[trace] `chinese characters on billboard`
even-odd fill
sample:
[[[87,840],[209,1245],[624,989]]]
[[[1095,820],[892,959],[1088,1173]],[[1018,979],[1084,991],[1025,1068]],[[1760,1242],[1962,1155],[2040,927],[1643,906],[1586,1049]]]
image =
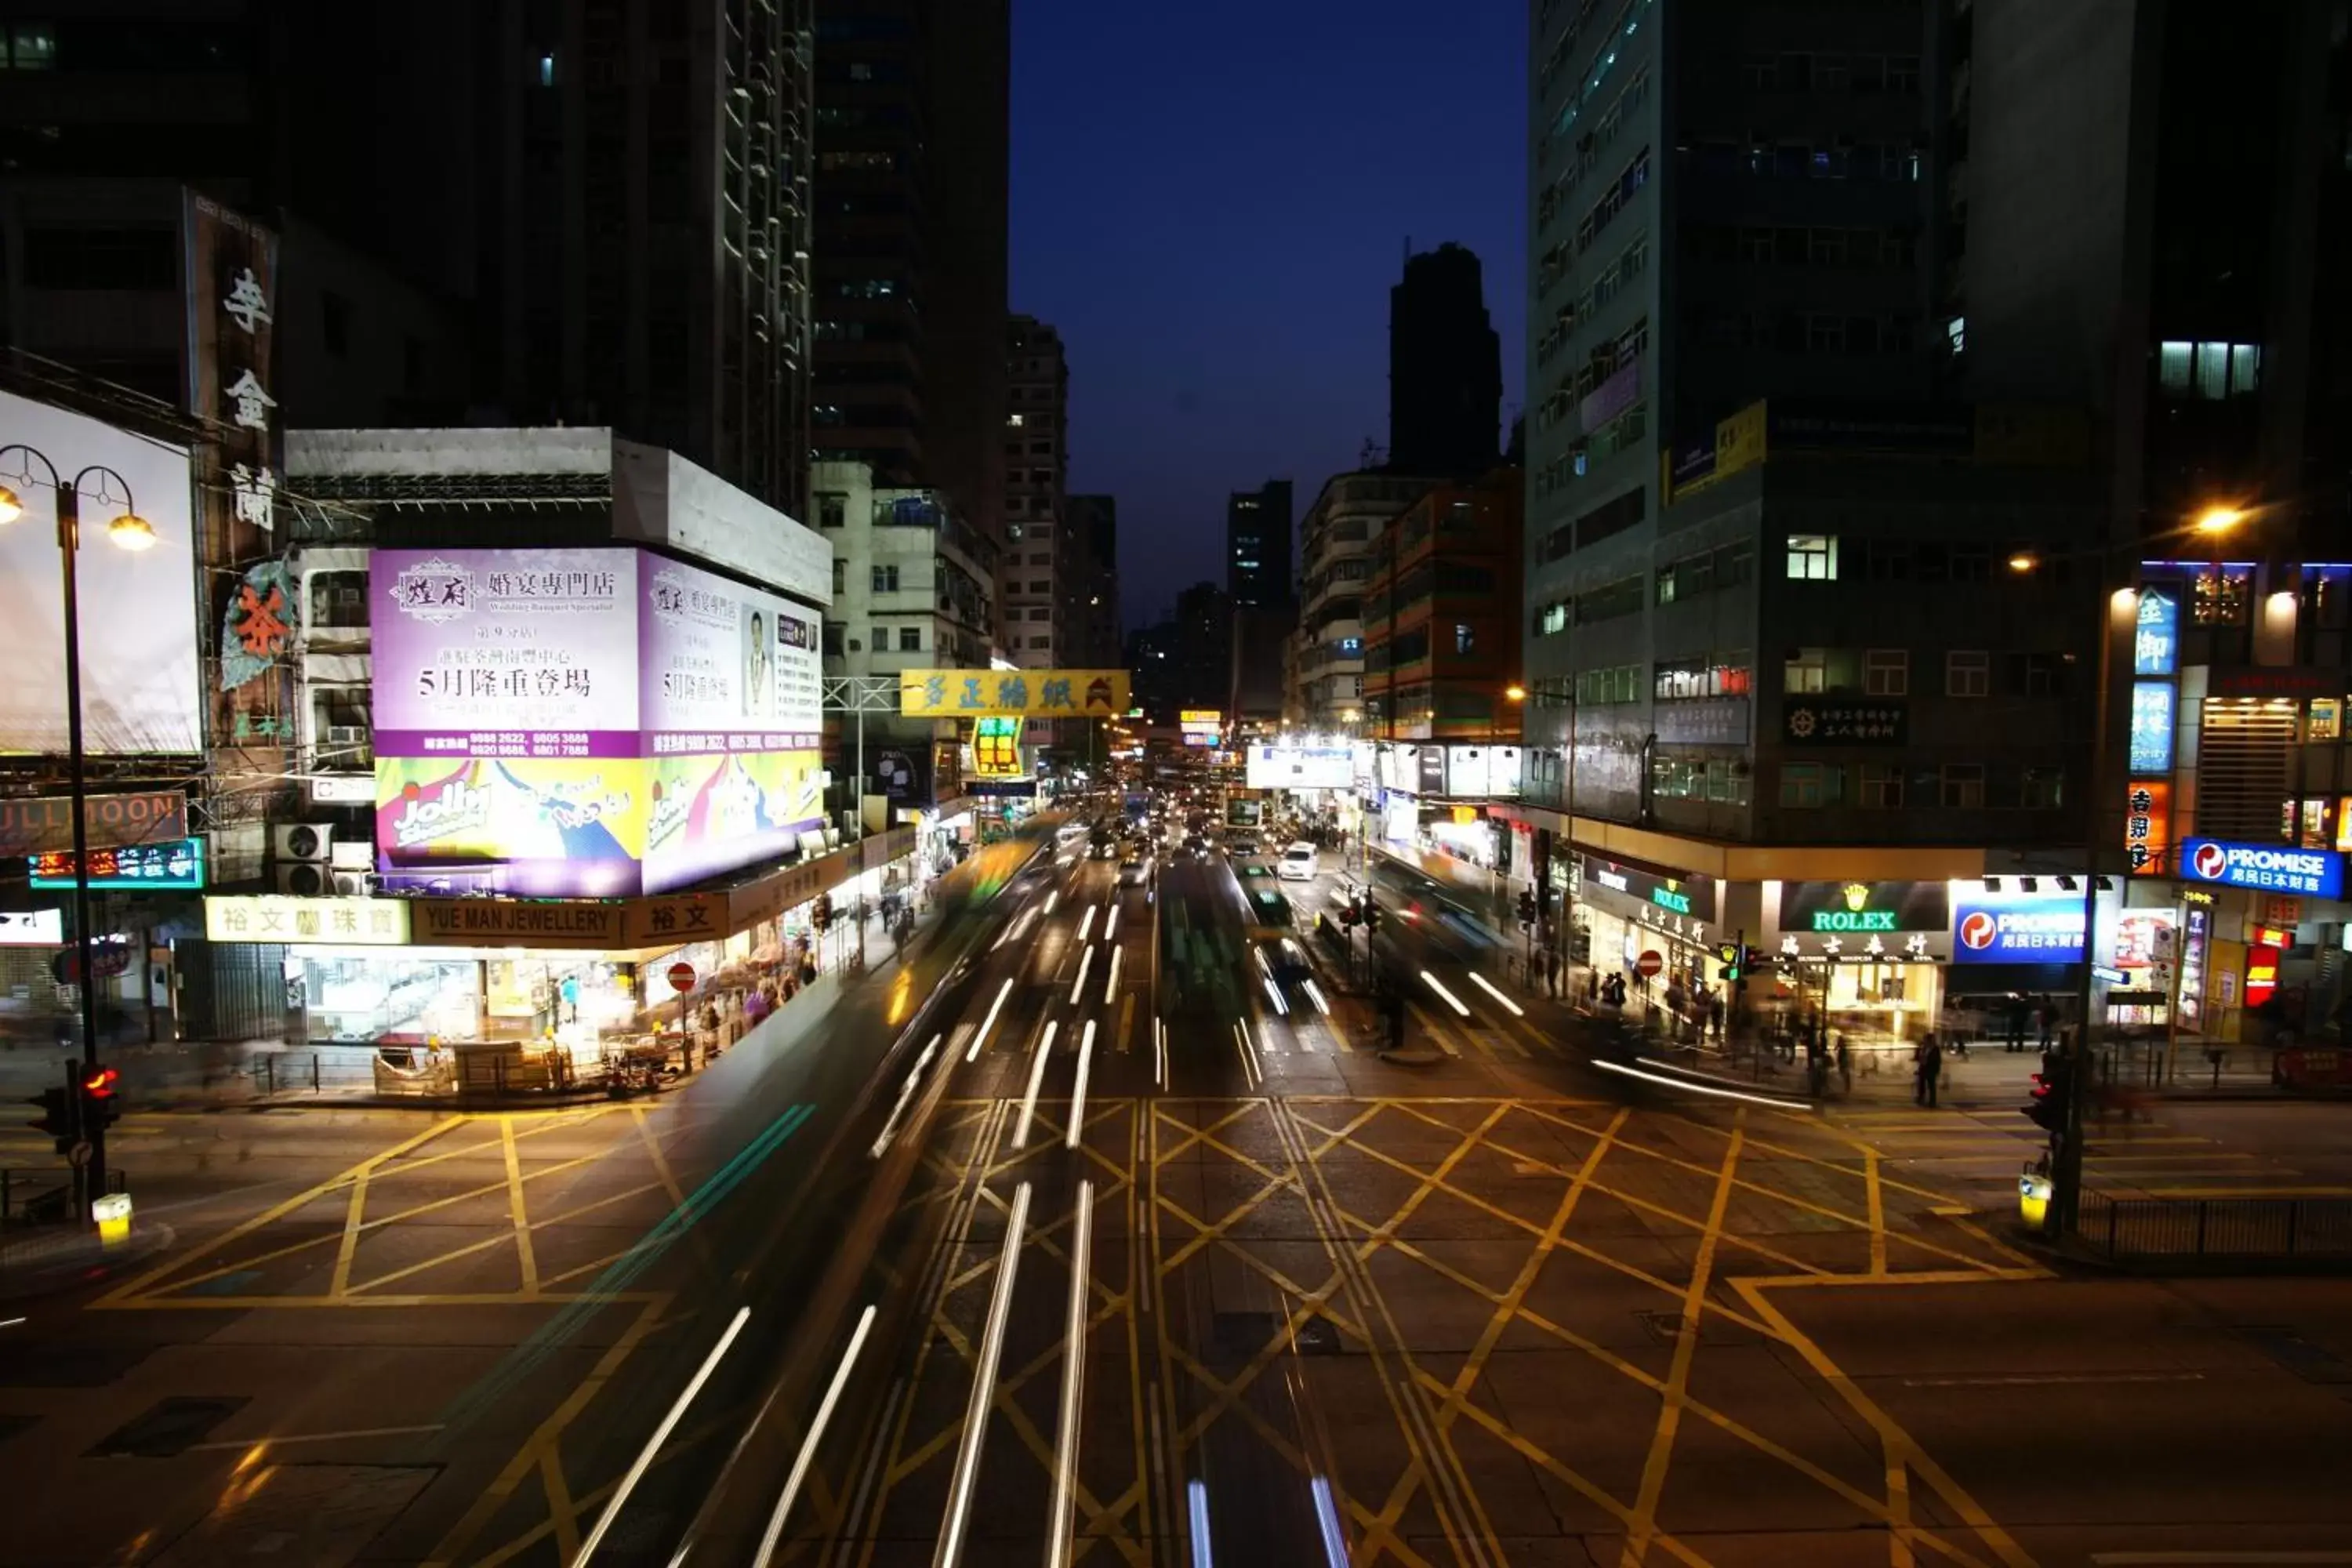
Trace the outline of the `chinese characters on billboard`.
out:
[[[503,891],[602,897],[665,890],[786,852],[823,818],[819,707],[820,637],[814,611],[635,548],[570,550],[377,551],[371,570],[374,657],[379,867],[388,874],[492,863],[501,866]]]

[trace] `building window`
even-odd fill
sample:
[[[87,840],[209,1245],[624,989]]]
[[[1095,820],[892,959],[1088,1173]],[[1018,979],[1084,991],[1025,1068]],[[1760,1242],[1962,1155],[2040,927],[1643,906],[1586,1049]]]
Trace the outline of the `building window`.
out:
[[[819,527],[823,529],[838,529],[845,526],[845,512],[846,494],[838,492],[820,492],[815,496]]]
[[[1454,641],[1456,653],[1465,655],[1474,651],[1475,635],[1473,626],[1465,623],[1456,623],[1454,629]]]
[[[910,626],[899,627],[898,649],[903,652],[919,652],[921,648],[921,632],[919,626]]]
[[[19,23],[13,26],[5,41],[8,47],[6,63],[16,70],[44,70],[51,68],[55,62],[55,36],[53,27],[48,23]]]
[[[1864,764],[1860,770],[1860,795],[1858,805],[1866,809],[1900,809],[1904,800],[1904,777],[1900,768],[1892,764]]]
[[[1956,698],[1981,698],[1989,696],[1990,682],[1990,654],[1985,650],[1949,650],[1947,654],[1946,676],[1946,695]]]
[[[877,624],[871,626],[871,634],[868,646],[871,650],[877,652],[887,651],[889,645],[889,628]]]
[[[1027,610],[1025,619],[1034,622],[1051,622],[1052,613],[1050,606],[1034,606]]]
[[[1789,694],[1818,694],[1829,690],[1829,650],[1822,647],[1798,648],[1794,656],[1784,662],[1782,690]]]
[[[846,593],[846,574],[847,562],[843,558],[835,557],[833,563],[833,593],[837,596]]]
[[[2029,810],[2056,810],[2063,805],[2063,770],[2053,768],[2027,768],[2021,773],[2020,806]]]
[[[2056,697],[2063,694],[2064,679],[2064,657],[2052,652],[2023,655],[2021,686],[2025,696],[2036,698]]]
[[[822,653],[828,657],[838,657],[843,653],[844,635],[844,623],[828,621],[823,626],[822,639]]]
[[[899,588],[899,574],[898,564],[874,564],[870,570],[870,591],[877,594],[896,593]]]
[[[1008,427],[1019,428],[1024,426],[1025,416],[1020,412],[1013,412],[1008,415],[1007,419]]]
[[[1876,697],[1899,697],[1907,695],[1908,669],[1907,649],[1865,649],[1864,663],[1864,684],[1865,695]]]
[[[1780,800],[1783,807],[1811,809],[1840,805],[1842,771],[1837,765],[1811,763],[1790,763],[1781,765]]]
[[[1837,578],[1837,539],[1833,536],[1812,534],[1788,535],[1785,574],[1788,579],[1808,581],[1832,581]]]
[[[1948,763],[1940,769],[1939,805],[1946,809],[1981,809],[1984,805],[1985,776],[1983,764],[1976,763]]]
[[[541,88],[552,88],[556,81],[556,56],[551,50],[541,53],[536,67],[536,81]]]

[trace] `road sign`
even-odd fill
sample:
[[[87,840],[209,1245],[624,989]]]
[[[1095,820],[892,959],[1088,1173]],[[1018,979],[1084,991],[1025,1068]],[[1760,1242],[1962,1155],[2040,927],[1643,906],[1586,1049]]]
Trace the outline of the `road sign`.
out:
[[[1636,963],[1637,973],[1645,977],[1654,976],[1660,973],[1664,965],[1662,955],[1656,950],[1645,950],[1639,954]]]
[[[667,972],[668,981],[675,991],[683,994],[692,990],[696,982],[696,971],[690,963],[681,961],[673,964]]]
[[[92,1146],[88,1140],[80,1140],[74,1142],[67,1152],[69,1165],[77,1169],[86,1167],[92,1154]]]

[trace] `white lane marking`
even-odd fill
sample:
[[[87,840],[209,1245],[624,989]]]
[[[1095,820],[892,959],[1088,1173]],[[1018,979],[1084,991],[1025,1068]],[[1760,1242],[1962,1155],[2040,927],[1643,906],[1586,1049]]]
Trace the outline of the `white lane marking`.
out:
[[[1115,999],[1123,953],[1123,949],[1113,947],[1104,994],[1104,1001],[1107,1005]]]
[[[1669,1078],[1615,1063],[1595,1058],[1590,1063],[1592,1067],[1664,1087],[1809,1114],[1814,1108],[1806,1102],[1752,1094],[1714,1087],[1687,1079]]]
[[[1471,971],[1470,979],[1515,1016],[1525,1017],[1524,1009],[1476,972]]]
[[[996,1284],[981,1343],[972,1393],[967,1410],[933,1568],[957,1568],[995,1387],[1005,1331],[1031,1196],[1031,1184],[1024,1180],[1017,1188],[1008,1221]]]
[[[1114,938],[1118,920],[1121,907],[1116,897],[1108,904],[1108,913],[1105,923],[1104,936],[1107,941]]]
[[[1319,1015],[1328,1017],[1330,1010],[1328,1003],[1316,982],[1309,980],[1304,984],[1303,989],[1315,1006]]]
[[[1070,983],[1070,1005],[1074,1007],[1078,1005],[1078,998],[1087,994],[1087,971],[1095,967],[1095,950],[1090,947],[1078,955],[1078,977]]]
[[[17,1316],[0,1321],[0,1328],[17,1326],[26,1322],[28,1319],[23,1316]]]
[[[782,1491],[768,1522],[754,1560],[754,1568],[768,1568],[788,1515],[854,1365],[877,1317],[877,1305],[867,1304],[833,1377],[796,1458]]]
[[[1262,1080],[1262,1072],[1255,1059],[1255,1050],[1248,1037],[1244,1025],[1237,1019],[1233,1027],[1237,1049],[1243,1066],[1245,1086],[1255,1088]]]
[[[1471,1016],[1469,1008],[1427,970],[1422,970],[1419,974],[1426,984],[1464,1019]]]
[[[1262,984],[1278,1016],[1286,1017],[1288,1009],[1276,984],[1270,975],[1262,977]]]
[[[1088,1019],[1086,1024],[1076,1073],[1072,1108],[1066,1137],[1066,1147],[1074,1151],[1078,1147],[1083,1129],[1085,1102],[1090,1070],[1090,1064],[1097,1026],[1096,1020]]]
[[[982,1026],[966,1053],[965,1059],[967,1063],[976,1061],[1013,987],[1013,980],[1006,979],[990,1008]]]
[[[1155,1019],[1155,1084],[1164,1091],[1168,1084],[1168,1064],[1165,1025],[1163,1020]]]
[[[1043,912],[1046,916],[1050,917],[1057,904],[1060,889],[1050,889]]]
[[[1016,1125],[1013,1143],[1016,1150],[1024,1147],[1034,1114],[1036,1101],[1050,1054],[1051,1044],[1058,1026],[1057,1023],[1048,1021],[1033,1053],[1033,1067]]]
[[[585,1568],[654,1459],[743,1328],[750,1315],[748,1307],[739,1308],[725,1331],[635,1459],[572,1560],[575,1568]]]
[[[1072,1545],[1079,1415],[1085,1365],[1088,1308],[1093,1186],[1090,1181],[1079,1182],[1071,1245],[1072,1280],[1066,1318],[1064,1373],[1061,1384],[1047,1568],[1066,1568]]]
[[[1083,943],[1089,940],[1093,924],[1097,911],[1095,906],[1089,905],[1085,910],[1077,933],[1077,941]]]
[[[1206,1487],[1202,1479],[1195,1479],[1188,1482],[1188,1513],[1192,1568],[1214,1568],[1209,1537],[1209,1521]]]

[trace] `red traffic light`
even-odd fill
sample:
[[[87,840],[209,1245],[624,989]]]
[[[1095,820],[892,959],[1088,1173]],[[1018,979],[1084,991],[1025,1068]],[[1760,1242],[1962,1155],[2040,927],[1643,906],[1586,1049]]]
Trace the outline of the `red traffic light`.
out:
[[[119,1089],[119,1071],[111,1067],[100,1067],[84,1077],[81,1082],[82,1092],[92,1098],[106,1099],[113,1097]]]

